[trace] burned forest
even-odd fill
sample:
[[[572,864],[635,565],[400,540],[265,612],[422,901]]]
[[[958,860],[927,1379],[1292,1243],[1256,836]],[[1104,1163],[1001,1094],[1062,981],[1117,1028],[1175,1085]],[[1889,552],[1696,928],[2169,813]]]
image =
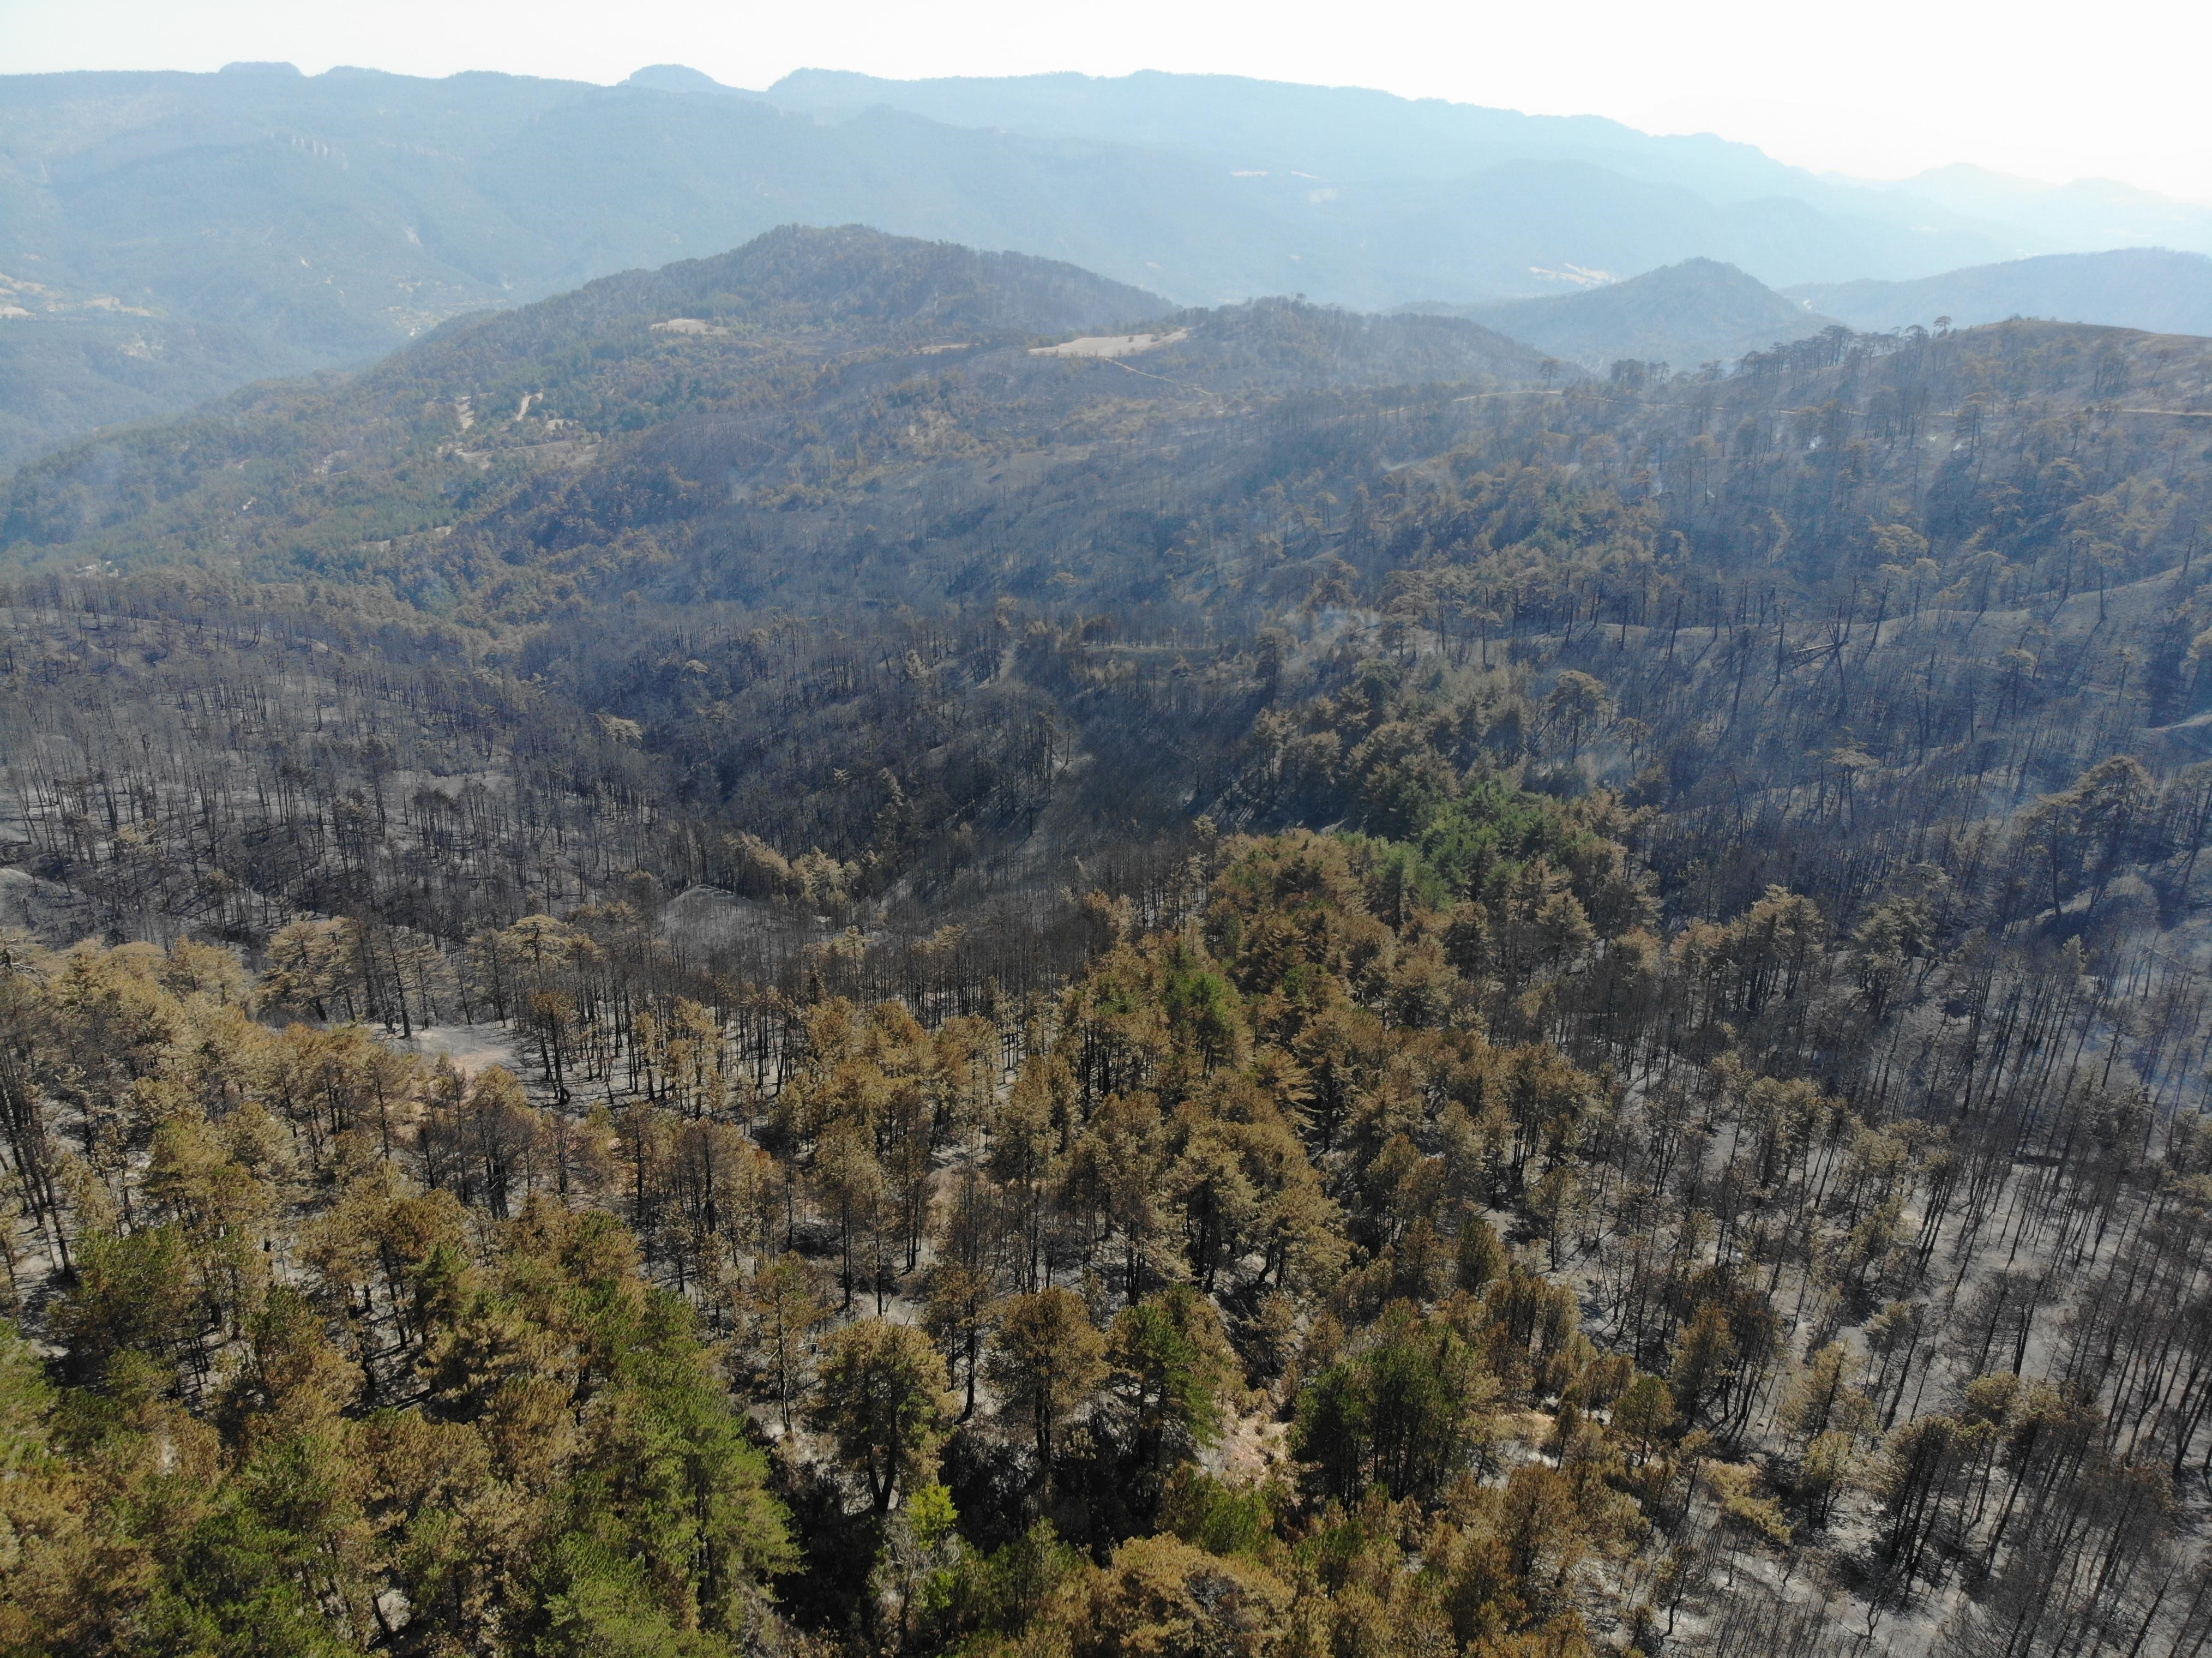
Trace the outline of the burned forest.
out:
[[[1265,300],[1194,309],[1061,264],[875,234],[785,228],[729,252],[445,324],[368,368],[262,383],[168,422],[94,434],[0,480],[0,1653],[1030,1658],[1940,1655],[1942,1658],[2203,1658],[2212,1638],[2212,340],[2038,320],[1812,336],[1699,367],[1560,361],[1466,320]]]

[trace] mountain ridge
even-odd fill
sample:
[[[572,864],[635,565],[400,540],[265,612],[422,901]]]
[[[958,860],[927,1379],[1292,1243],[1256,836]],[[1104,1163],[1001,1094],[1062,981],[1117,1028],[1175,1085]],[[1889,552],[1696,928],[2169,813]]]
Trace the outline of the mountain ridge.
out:
[[[2014,251],[2022,233],[1903,197],[1837,186],[1719,140],[1655,138],[1600,118],[1540,118],[1343,88],[1166,74],[899,84],[813,70],[756,94],[665,64],[615,88],[481,72],[432,81],[350,68],[309,76],[267,70],[0,77],[0,273],[116,308],[113,315],[64,319],[33,307],[0,319],[0,353],[21,389],[0,422],[0,468],[105,423],[160,416],[266,374],[359,365],[453,316],[538,299],[612,272],[728,250],[780,223],[848,224],[1063,259],[1192,306],[1286,292],[1374,311],[1420,299],[1465,305],[1547,294],[1575,266],[1619,275],[1703,257],[1730,262],[1769,284],[1926,273]]]
[[[1863,231],[1803,207],[1717,207],[1666,178],[1635,179],[1577,156],[1513,159],[1510,143],[1453,166],[1462,176],[1492,167],[1486,185],[1315,184],[1291,176],[1297,158],[1261,157],[1261,177],[1238,177],[1212,155],[1157,146],[1149,131],[1035,135],[945,124],[875,97],[833,118],[719,87],[696,72],[663,64],[617,88],[480,72],[433,81],[373,71],[88,74],[0,77],[0,269],[149,312],[138,392],[100,397],[83,372],[32,356],[94,422],[161,412],[273,369],[362,362],[447,316],[555,294],[608,272],[724,250],[783,222],[849,222],[1063,258],[1200,304],[1286,290],[1374,308],[1425,295],[1458,301],[1545,289],[1530,267],[1647,265],[1698,252],[1766,263],[1774,279],[1865,274],[1885,264],[1857,257]],[[1251,84],[1250,95],[1305,106],[1398,109],[1388,97]],[[0,465],[70,432],[66,417],[19,419]],[[1525,190],[1496,166],[1578,168]],[[232,353],[192,327],[246,330],[258,347]],[[1170,104],[1188,105],[1193,87],[1156,76]]]

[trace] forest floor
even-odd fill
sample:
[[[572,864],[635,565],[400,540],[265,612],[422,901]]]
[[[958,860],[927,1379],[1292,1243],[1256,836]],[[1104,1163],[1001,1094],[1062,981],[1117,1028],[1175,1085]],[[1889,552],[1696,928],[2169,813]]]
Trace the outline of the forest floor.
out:
[[[19,928],[46,942],[60,947],[97,931],[91,904],[58,884],[40,878],[19,867],[0,866],[0,928]]]
[[[659,922],[660,934],[682,950],[701,957],[729,949],[747,939],[770,936],[787,939],[827,938],[833,930],[828,916],[802,916],[793,910],[705,885],[696,885],[674,896],[665,906]]]
[[[480,1023],[422,1026],[410,1037],[379,1033],[392,1046],[431,1060],[446,1058],[464,1078],[470,1077],[493,1065],[504,1066],[520,1077],[525,1071],[513,1030],[490,1022]]]

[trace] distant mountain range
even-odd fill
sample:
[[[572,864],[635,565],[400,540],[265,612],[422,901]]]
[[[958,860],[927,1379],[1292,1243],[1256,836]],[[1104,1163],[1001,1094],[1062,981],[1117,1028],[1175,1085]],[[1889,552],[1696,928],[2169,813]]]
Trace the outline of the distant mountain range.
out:
[[[614,88],[481,73],[431,81],[347,69],[306,78],[285,65],[236,65],[219,74],[88,74],[0,78],[0,469],[91,428],[172,412],[255,379],[367,361],[459,313],[524,303],[613,272],[725,251],[780,223],[850,224],[1066,260],[1187,306],[1278,293],[1376,311],[1420,300],[1461,307],[1571,292],[1694,258],[1723,261],[1765,285],[1893,281],[2074,246],[2104,223],[2151,220],[2169,245],[2212,246],[2212,214],[2123,191],[2046,191],[1980,174],[1940,175],[1889,190],[1838,185],[1715,137],[1657,138],[1598,118],[1543,118],[1350,89],[1156,74],[896,82],[810,70],[752,94],[666,65]],[[1670,357],[1743,337],[1713,318],[1651,337]]]
[[[1353,88],[1285,84],[1232,76],[1144,72],[1115,78],[1066,74],[903,82],[811,69],[786,76],[762,94],[781,106],[838,117],[871,107],[896,108],[954,125],[990,125],[1018,133],[1139,144],[1210,159],[1235,169],[1293,167],[1336,184],[1389,180],[1452,181],[1492,166],[1529,160],[1585,162],[1632,179],[1690,191],[1718,205],[1794,200],[1853,226],[1869,240],[1867,276],[1897,274],[1875,270],[1876,243],[1908,262],[1942,246],[1973,246],[1970,258],[2148,244],[2212,251],[2212,210],[2101,179],[2053,186],[1960,165],[1930,171],[1894,185],[1853,185],[1777,161],[1751,145],[1705,135],[1658,137],[1600,116],[1547,117]],[[633,76],[632,82],[697,91],[717,85],[696,71],[664,66]]]
[[[2111,180],[2081,179],[2057,185],[2006,176],[1969,165],[1954,165],[1929,171],[1887,188],[1894,194],[1914,198],[1970,218],[2019,225],[2033,233],[2035,252],[2158,246],[2212,253],[2212,210]]]
[[[1911,325],[1931,326],[1942,316],[1963,327],[2021,316],[2128,327],[2153,332],[2212,335],[2212,258],[2193,252],[2136,248],[2094,253],[2051,255],[1960,270],[1905,282],[1860,281],[1792,287],[1788,295],[1808,307],[1835,317],[1857,329],[1876,331]]]

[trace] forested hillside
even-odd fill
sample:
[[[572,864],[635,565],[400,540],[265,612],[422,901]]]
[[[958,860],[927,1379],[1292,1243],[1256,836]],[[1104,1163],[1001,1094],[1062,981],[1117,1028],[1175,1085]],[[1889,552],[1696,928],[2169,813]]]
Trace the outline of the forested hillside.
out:
[[[2212,570],[2205,568],[2212,342],[2047,324],[1804,339],[1692,374],[1625,359],[1589,375],[1449,318],[1366,318],[1289,301],[1188,312],[1070,269],[858,233],[795,233],[439,332],[362,375],[286,384],[27,470],[9,495],[0,656],[0,1089],[9,1335],[0,1351],[0,1649],[28,1653],[1275,1654],[2200,1654],[2210,1642],[2212,870]]]

